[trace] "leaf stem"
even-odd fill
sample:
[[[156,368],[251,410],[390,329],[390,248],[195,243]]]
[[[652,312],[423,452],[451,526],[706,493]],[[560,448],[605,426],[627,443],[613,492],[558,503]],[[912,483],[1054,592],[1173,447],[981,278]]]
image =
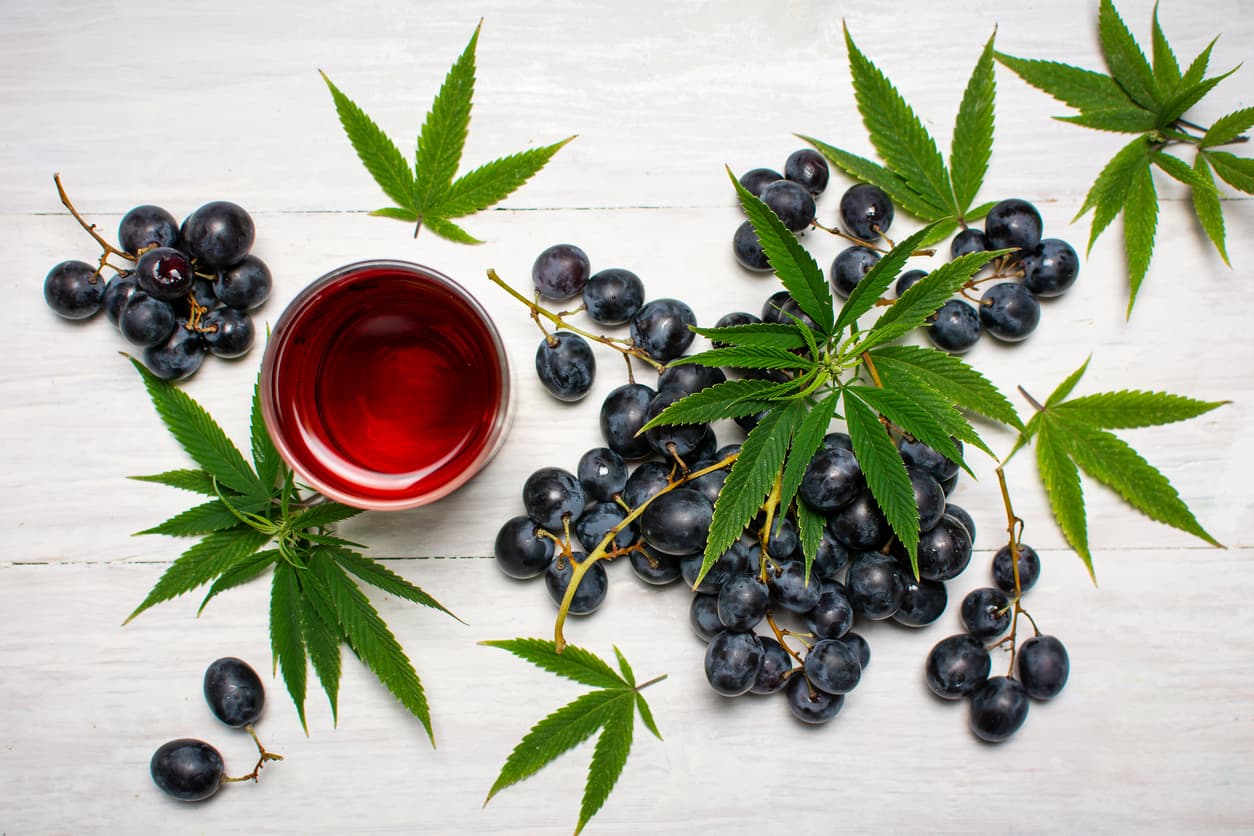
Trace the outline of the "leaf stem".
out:
[[[1020,385],[1017,389],[1036,411],[1041,412],[1045,411],[1045,407],[1042,405],[1029,393]]]
[[[638,693],[646,688],[658,683],[668,678],[668,674],[662,674],[636,686],[634,690]]]
[[[872,358],[868,350],[860,353],[866,367],[871,376],[873,381],[877,388],[883,388],[883,384],[879,376]]]

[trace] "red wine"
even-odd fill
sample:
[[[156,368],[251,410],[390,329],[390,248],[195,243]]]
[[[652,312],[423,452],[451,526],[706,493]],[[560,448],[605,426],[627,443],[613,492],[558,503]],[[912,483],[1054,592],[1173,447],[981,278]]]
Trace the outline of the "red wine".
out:
[[[413,266],[386,262],[352,265],[315,283],[288,308],[277,326],[266,358],[267,424],[278,448],[300,476],[329,497],[365,507],[407,507],[443,496],[483,466],[501,441],[508,397],[508,373],[498,335],[487,316],[466,292],[442,276],[433,281],[425,269],[416,273]]]

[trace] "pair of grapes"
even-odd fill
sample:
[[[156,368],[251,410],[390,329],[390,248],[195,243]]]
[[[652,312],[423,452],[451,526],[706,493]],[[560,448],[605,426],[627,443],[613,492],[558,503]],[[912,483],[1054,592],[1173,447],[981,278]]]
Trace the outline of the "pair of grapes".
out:
[[[273,280],[266,264],[250,252],[256,234],[253,220],[245,210],[233,203],[217,200],[200,207],[179,224],[165,208],[145,204],[127,211],[119,225],[117,254],[130,263],[106,283],[101,275],[106,259],[97,268],[79,260],[67,260],[54,266],[44,281],[45,302],[58,314],[72,320],[88,319],[102,310],[129,343],[143,350],[144,362],[157,377],[173,380],[187,378],[199,368],[207,352],[226,359],[240,358],[250,350],[255,340],[255,326],[249,313],[269,299]]]
[[[268,753],[258,744],[261,757],[252,775],[239,779],[225,777],[224,761],[219,751],[207,742],[190,738],[181,738],[165,743],[156,750],[150,761],[150,773],[155,784],[166,793],[181,801],[202,801],[214,795],[225,782],[250,779],[254,780],[264,761],[282,759],[277,755]],[[253,724],[260,718],[265,702],[264,687],[255,670],[244,661],[233,657],[223,657],[210,664],[204,675],[203,692],[213,714],[223,723],[234,728],[244,728],[253,734]]]
[[[969,699],[969,727],[979,739],[992,743],[1005,741],[1021,728],[1026,719],[1031,699],[1041,701],[1050,700],[1061,692],[1069,676],[1069,657],[1064,645],[1054,636],[1036,633],[1016,649],[1012,647],[1014,670],[1008,676],[991,676],[991,659],[985,643],[1005,632],[1012,624],[1016,581],[1010,544],[1000,549],[993,558],[992,571],[995,586],[973,590],[962,602],[961,617],[966,632],[945,638],[932,648],[925,663],[925,679],[929,688],[939,697],[949,700]],[[1040,560],[1031,546],[1020,543],[1018,549],[1018,586],[1021,594],[1031,588],[1039,578]],[[1016,638],[1011,636],[996,643],[994,647]]]

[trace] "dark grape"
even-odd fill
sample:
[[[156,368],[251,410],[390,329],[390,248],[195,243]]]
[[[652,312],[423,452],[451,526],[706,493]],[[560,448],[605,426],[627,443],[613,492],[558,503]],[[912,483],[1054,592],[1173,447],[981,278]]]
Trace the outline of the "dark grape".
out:
[[[590,614],[600,607],[606,598],[608,587],[608,579],[603,562],[598,561],[590,566],[583,576],[572,598],[569,613],[573,615],[585,615]],[[553,602],[560,606],[568,587],[573,574],[573,565],[581,563],[587,555],[576,551],[570,558],[560,555],[551,561],[545,572],[545,586]]]
[[[731,697],[747,693],[755,682],[764,662],[765,651],[759,638],[753,633],[724,630],[716,635],[709,644],[705,657],[705,671],[711,687],[721,695]]]
[[[829,450],[832,449],[843,449],[852,452],[852,442],[850,437],[847,433],[841,432],[832,432],[825,435],[821,443],[821,449]]]
[[[577,477],[565,470],[554,467],[544,467],[532,473],[525,482],[522,493],[524,506],[529,517],[542,527],[556,533],[563,532],[563,519],[568,517],[572,524],[583,511],[585,504],[585,494]]]
[[[249,254],[240,261],[220,271],[216,283],[215,292],[218,299],[225,305],[243,310],[252,310],[261,306],[270,296],[273,284],[271,273],[268,267],[259,257]]]
[[[691,308],[685,303],[675,299],[664,298],[652,300],[644,305],[630,321],[630,331],[632,342],[652,358],[664,363],[681,356],[693,341],[695,335],[689,328],[696,325],[696,318]]]
[[[751,693],[763,695],[777,692],[784,687],[787,675],[792,669],[793,659],[786,649],[775,639],[767,636],[758,636],[764,651],[763,664],[750,690]]]
[[[249,314],[236,308],[224,307],[210,311],[202,317],[201,324],[203,340],[209,351],[219,358],[233,359],[241,357],[248,353],[254,343],[255,331],[253,320]]]
[[[950,253],[952,260],[974,252],[983,252],[990,249],[987,240],[983,231],[976,228],[967,228],[958,233],[951,243]]]
[[[583,301],[589,316],[593,321],[606,325],[620,325],[629,321],[644,304],[645,292],[643,283],[637,274],[629,270],[618,268],[609,268],[598,272],[589,278],[583,289]]]
[[[1018,563],[1020,592],[1026,592],[1038,581],[1040,572],[1040,559],[1034,549],[1026,544],[1018,544],[1019,558]],[[1008,594],[1013,594],[1015,589],[1014,576],[1010,547],[1008,543],[997,551],[992,562],[992,572],[995,585]]]
[[[106,318],[117,327],[122,310],[133,294],[139,291],[138,284],[133,273],[119,273],[109,280],[105,287],[102,303]]]
[[[992,639],[1004,632],[1010,627],[1012,615],[1009,597],[998,588],[978,588],[966,594],[961,605],[961,618],[967,632],[978,639],[985,640]]]
[[[106,285],[105,279],[96,275],[95,268],[85,262],[74,260],[68,260],[55,265],[46,276],[43,290],[46,303],[57,314],[67,319],[78,320],[89,318],[98,312],[103,305]]]
[[[881,548],[887,543],[891,533],[888,523],[869,491],[863,490],[850,503],[834,513],[828,519],[828,527],[835,539],[841,544],[852,550],[872,550]]]
[[[893,620],[902,625],[912,627],[922,627],[935,622],[943,613],[947,605],[947,591],[943,582],[924,579],[917,580],[908,573],[903,573],[903,578],[905,591],[898,609],[892,616]]]
[[[800,560],[787,560],[779,563],[776,569],[769,573],[771,599],[776,606],[795,613],[805,613],[811,611],[818,603],[821,591],[820,578],[814,574],[807,580],[804,562]]]
[[[733,236],[733,254],[737,262],[746,269],[756,272],[770,272],[772,268],[751,222],[746,220],[738,226]]]
[[[215,716],[226,725],[239,728],[253,725],[260,718],[265,702],[265,693],[262,681],[254,669],[242,660],[234,657],[222,657],[210,664],[205,673],[203,681],[204,696]]]
[[[896,560],[891,556],[872,551],[865,551],[853,557],[849,565],[846,580],[849,600],[858,614],[873,620],[888,619],[898,610],[905,592],[905,578]]]
[[[640,547],[628,553],[628,560],[633,570],[638,577],[645,582],[655,586],[666,585],[682,577],[679,557],[663,554],[642,543]]]
[[[709,594],[694,594],[690,603],[689,618],[693,630],[700,639],[708,643],[725,629],[718,613],[717,595]]]
[[[1044,239],[1035,247],[1021,256],[1020,263],[1024,271],[1023,284],[1034,296],[1047,298],[1059,296],[1073,285],[1078,275],[1079,265],[1075,250],[1066,242],[1059,239]]]
[[[900,297],[911,287],[927,275],[926,271],[919,269],[912,269],[901,274],[898,278],[895,284],[895,291],[897,296]]]
[[[930,530],[921,533],[917,549],[918,568],[921,578],[940,581],[952,579],[962,572],[970,562],[972,551],[972,544],[969,533],[963,525],[953,517],[943,516],[938,524]]]
[[[785,163],[784,172],[785,179],[795,182],[807,189],[812,196],[816,197],[824,191],[829,181],[830,173],[828,165],[824,157],[814,149],[800,149],[790,154]]]
[[[716,594],[726,582],[732,578],[750,571],[756,571],[756,567],[750,567],[747,548],[737,540],[716,560],[698,586],[695,582],[703,563],[703,553],[697,552],[680,558],[681,571],[686,583],[696,591],[701,593]]]
[[[766,185],[763,189],[759,197],[779,218],[786,228],[795,232],[803,230],[808,227],[815,216],[816,208],[814,198],[806,187],[793,181],[781,179]]]
[[[1027,288],[1016,282],[1002,282],[989,287],[983,294],[979,307],[979,314],[983,330],[1002,341],[1013,342],[1021,341],[1033,332],[1039,323],[1040,315],[1040,304]]]
[[[494,552],[497,566],[508,576],[519,579],[533,578],[544,572],[553,558],[555,546],[553,539],[537,534],[539,527],[531,518],[519,515],[511,518],[499,530],[494,543]]]
[[[916,467],[907,467],[907,473],[911,482],[916,506],[918,510],[920,533],[929,530],[939,523],[946,507],[945,494],[937,480],[926,470]]]
[[[973,306],[961,299],[949,299],[936,312],[930,326],[926,329],[929,337],[938,348],[954,353],[962,353],[974,346],[981,334],[981,317]]]
[[[850,631],[838,639],[849,646],[854,652],[859,661],[861,668],[865,671],[869,664],[870,658],[870,645],[862,635],[856,632]]]
[[[728,630],[743,632],[752,630],[764,617],[770,600],[770,593],[767,586],[756,575],[741,573],[731,578],[723,584],[718,593],[718,611],[720,620]]]
[[[143,353],[144,364],[157,376],[166,380],[179,380],[187,378],[198,370],[205,356],[205,344],[200,334],[189,327],[185,321],[179,320],[170,336],[164,343],[146,348]]]
[[[657,389],[659,393],[670,391],[691,394],[726,381],[726,375],[720,368],[691,364],[686,364],[669,366],[659,375]]]
[[[931,447],[904,435],[897,443],[898,451],[907,467],[919,468],[927,472],[938,482],[943,482],[956,476],[959,470],[959,465]],[[963,444],[957,439],[950,437],[960,454],[963,450]]]
[[[925,666],[925,676],[928,687],[938,696],[945,699],[954,700],[968,695],[987,680],[991,667],[991,661],[988,652],[981,641],[966,633],[947,637],[935,645],[929,653]]]
[[[706,439],[708,424],[682,424],[674,425],[660,424],[645,430],[644,437],[655,452],[667,458],[678,457],[682,459],[689,458],[696,461],[695,453]],[[651,420],[672,404],[686,397],[686,393],[676,390],[660,391],[651,401],[646,412],[646,421]]]
[[[712,504],[703,494],[690,488],[681,487],[659,496],[650,502],[639,519],[641,533],[647,543],[663,553],[675,555],[688,555],[704,549],[713,512]]]
[[[595,356],[588,342],[580,335],[567,331],[559,331],[541,339],[535,354],[535,366],[538,377],[550,394],[559,400],[566,402],[576,402],[586,397],[595,380],[596,366]]]
[[[1028,251],[1034,248],[1041,241],[1042,221],[1039,213],[1033,205],[1021,199],[1008,199],[1000,202],[992,207],[985,219],[985,234],[988,250],[1012,248]]]
[[[636,435],[646,421],[646,415],[650,403],[657,393],[649,386],[639,383],[627,383],[616,388],[607,395],[602,404],[599,418],[601,430],[608,447],[625,459],[632,460],[643,458],[652,453],[652,448],[646,438]]]
[[[823,585],[817,603],[804,617],[808,629],[820,638],[839,638],[847,634],[853,624],[855,615],[853,607],[844,591],[835,586]]]
[[[823,579],[835,579],[846,565],[849,557],[847,549],[837,541],[828,527],[824,526],[821,542],[816,552],[812,568],[812,573]]]
[[[179,224],[175,217],[165,209],[154,205],[140,205],[129,210],[120,221],[118,231],[118,238],[121,249],[134,255],[141,249],[148,247],[173,247],[177,244],[179,236]]]
[[[842,250],[835,258],[830,269],[830,280],[833,290],[842,298],[848,297],[866,274],[879,260],[879,254],[866,246],[855,245]]]
[[[760,197],[762,190],[771,183],[784,179],[783,175],[777,171],[767,168],[754,168],[744,173],[739,179],[740,184],[748,191],[756,197]]]
[[[150,250],[139,257],[135,269],[135,275],[139,288],[155,298],[170,301],[186,295],[192,289],[195,277],[191,263],[181,251],[171,248],[163,247]]]
[[[597,547],[611,529],[623,522],[628,512],[615,502],[597,502],[588,507],[575,522],[574,528],[578,541],[590,552]],[[621,549],[627,548],[634,544],[637,536],[636,525],[632,522],[622,528],[613,540],[613,547]]]
[[[1065,685],[1069,676],[1069,657],[1063,644],[1054,636],[1041,635],[1030,638],[1021,645],[1016,656],[1017,674],[1028,696],[1037,700],[1048,700],[1058,695]]]
[[[637,508],[670,484],[670,476],[672,464],[662,461],[653,460],[640,464],[628,477],[623,493],[623,498],[631,508]]]
[[[202,267],[221,269],[237,263],[247,255],[254,242],[255,230],[253,221],[247,212],[236,204],[226,201],[214,201],[200,207],[188,217],[183,235],[185,244],[192,255]]]
[[[719,328],[734,327],[743,325],[760,323],[762,321],[760,317],[750,313],[741,311],[737,311],[725,315],[716,322],[715,327]],[[721,348],[728,347],[728,343],[717,340],[712,340],[711,343],[713,348]]]
[[[534,286],[541,296],[555,300],[567,299],[581,292],[590,278],[590,262],[585,252],[579,247],[569,244],[557,244],[547,248],[538,256],[533,264],[532,275]]]
[[[806,677],[815,688],[830,694],[843,694],[849,692],[860,682],[861,668],[854,650],[844,643],[835,639],[821,639],[811,647],[804,660],[804,669]]]
[[[1029,702],[1022,684],[1016,679],[1000,676],[990,678],[971,693],[970,702],[970,728],[975,735],[986,742],[1001,742],[1009,738],[1021,727],[1027,716]]]
[[[781,290],[773,293],[765,300],[761,313],[761,321],[768,323],[781,323],[787,321],[782,315],[782,311],[785,304],[793,299],[788,290]]]
[[[863,489],[865,484],[860,466],[851,450],[836,447],[828,449],[821,448],[812,458],[803,476],[798,494],[811,508],[824,514],[839,510],[853,501]]]
[[[778,514],[773,519],[766,545],[766,550],[768,555],[778,561],[786,560],[797,550],[799,543],[799,536],[795,524],[792,519]]]
[[[622,456],[607,447],[598,447],[587,450],[581,457],[577,466],[577,476],[588,497],[600,501],[611,501],[624,490],[628,479],[628,470]]]
[[[893,220],[894,208],[888,196],[878,187],[868,184],[856,184],[848,189],[842,196],[840,203],[840,216],[845,229],[854,237],[866,241],[874,241],[887,232]]]
[[[790,676],[785,686],[785,692],[789,709],[793,716],[802,722],[815,725],[829,722],[842,709],[845,698],[843,694],[829,694],[820,690],[813,688],[804,675],[796,674]]]
[[[166,793],[181,801],[201,801],[214,795],[222,785],[224,766],[221,754],[209,744],[199,740],[185,738],[169,741],[157,749],[150,760],[150,773],[155,784]]]
[[[690,480],[687,485],[705,495],[712,503],[716,502],[730,472],[730,467],[712,471],[700,477]],[[716,463],[722,458],[717,456],[712,460],[699,462],[693,466],[693,470],[699,470]]]
[[[945,512],[947,516],[951,516],[965,528],[973,545],[974,544],[976,528],[974,520],[965,509],[951,503],[947,503]]]
[[[172,306],[167,302],[153,297],[140,289],[132,294],[120,314],[118,324],[122,336],[134,345],[142,347],[154,346],[167,342],[176,327],[176,315]]]

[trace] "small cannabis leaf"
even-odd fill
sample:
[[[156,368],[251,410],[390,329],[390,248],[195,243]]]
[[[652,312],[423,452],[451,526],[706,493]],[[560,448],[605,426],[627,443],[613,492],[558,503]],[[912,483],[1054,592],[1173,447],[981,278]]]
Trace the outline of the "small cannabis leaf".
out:
[[[579,834],[587,823],[602,807],[622,772],[631,747],[636,714],[654,736],[661,739],[650,710],[641,693],[643,689],[666,678],[662,676],[638,685],[627,661],[618,648],[614,648],[621,675],[593,653],[569,644],[559,654],[553,641],[520,638],[511,640],[485,641],[480,644],[501,648],[545,670],[597,689],[584,694],[536,723],[511,752],[485,799],[485,805],[501,790],[534,775],[561,755],[599,733],[590,765],[575,833]]]
[[[1088,541],[1085,509],[1079,475],[1080,471],[1115,491],[1130,505],[1155,520],[1192,534],[1212,545],[1221,545],[1202,527],[1165,476],[1109,430],[1163,425],[1196,417],[1227,403],[1202,401],[1168,393],[1125,390],[1068,398],[1089,365],[1087,360],[1054,391],[1027,424],[1021,438],[1035,443],[1039,472],[1060,529],[1095,578]]]
[[[172,563],[143,601],[127,618],[127,623],[152,606],[209,584],[201,610],[218,594],[272,572],[270,632],[276,674],[279,669],[305,729],[306,670],[311,662],[337,719],[342,644],[346,645],[422,724],[434,744],[428,706],[419,677],[393,634],[360,588],[360,580],[387,593],[453,615],[430,595],[379,563],[361,555],[355,544],[329,534],[328,527],[359,514],[361,510],[301,493],[264,427],[258,387],[254,387],[250,426],[251,465],[204,408],[182,390],[155,376],[131,357],[162,420],[199,467],[131,478],[186,490],[212,498],[140,533],[201,538]]]
[[[394,205],[377,210],[371,214],[415,223],[415,238],[424,224],[437,235],[459,243],[482,243],[452,221],[495,205],[528,181],[573,137],[549,145],[502,157],[472,170],[455,179],[468,133],[475,79],[475,54],[481,22],[465,49],[449,71],[423,123],[418,139],[414,167],[410,166],[399,149],[356,103],[339,90],[325,73],[321,73],[331,93],[342,126],[365,167]]]
[[[1213,41],[1182,71],[1159,23],[1156,4],[1152,18],[1152,65],[1110,0],[1101,0],[1098,18],[1099,37],[1109,76],[1055,61],[1020,58],[997,52],[997,60],[1034,86],[1079,111],[1077,115],[1055,118],[1094,129],[1138,135],[1105,165],[1090,190],[1076,218],[1093,212],[1088,249],[1115,218],[1122,212],[1130,286],[1127,312],[1129,316],[1148,269],[1155,237],[1159,207],[1152,171],[1155,166],[1190,188],[1196,217],[1224,261],[1228,264],[1222,208],[1214,174],[1239,191],[1254,194],[1254,159],[1241,158],[1218,147],[1248,141],[1244,133],[1254,126],[1254,107],[1227,113],[1207,128],[1184,119],[1186,112],[1236,69],[1206,78]],[[1194,146],[1196,154],[1192,164],[1166,151],[1173,146]]]
[[[885,74],[856,46],[846,26],[844,33],[858,108],[871,141],[886,167],[811,137],[798,135],[850,176],[880,187],[897,205],[914,216],[935,224],[921,243],[928,244],[945,239],[958,225],[983,218],[992,204],[972,206],[987,172],[993,142],[995,85],[993,66],[993,37],[986,44],[967,84],[956,119],[948,166],[930,132]]]

